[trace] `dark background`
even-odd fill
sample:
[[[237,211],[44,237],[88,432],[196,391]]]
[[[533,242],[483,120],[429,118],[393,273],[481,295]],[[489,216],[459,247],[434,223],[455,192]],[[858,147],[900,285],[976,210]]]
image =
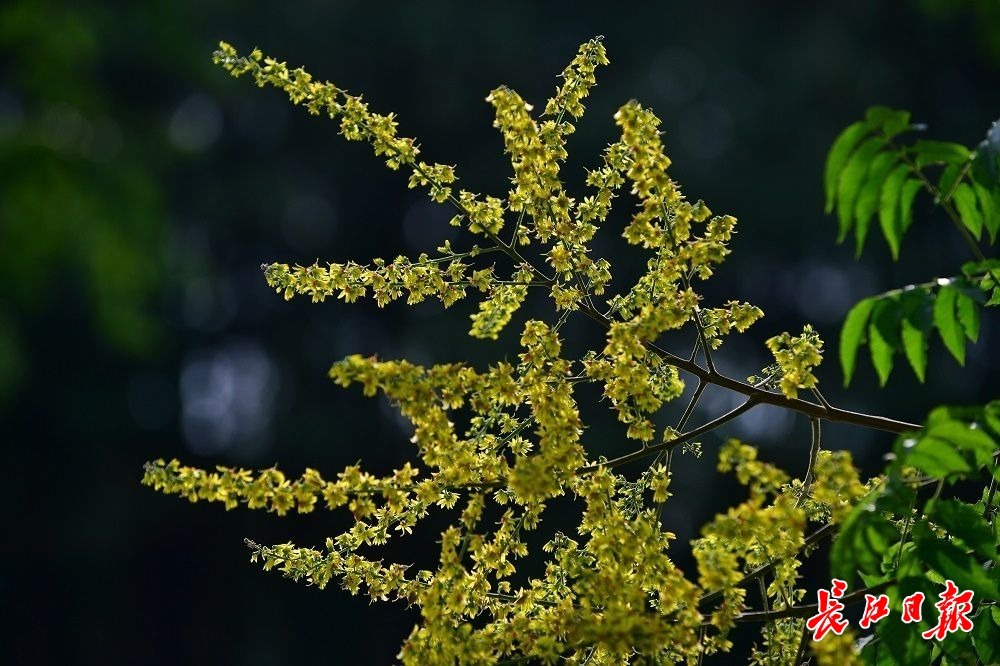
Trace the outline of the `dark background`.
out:
[[[865,360],[849,393],[843,390],[835,353],[838,327],[849,305],[867,294],[949,273],[969,257],[948,223],[924,199],[898,265],[874,231],[862,262],[853,261],[853,247],[835,245],[835,222],[822,213],[821,171],[825,152],[837,132],[875,103],[911,109],[933,137],[975,145],[1000,112],[1000,12],[996,2],[549,3],[371,2],[195,3],[8,0],[0,8],[0,435],[4,456],[0,594],[6,614],[0,656],[3,663],[390,663],[417,613],[331,588],[322,593],[250,566],[242,538],[313,545],[349,524],[342,512],[285,518],[168,498],[138,485],[144,460],[177,456],[189,464],[265,467],[277,462],[292,475],[311,465],[329,477],[360,458],[372,472],[386,473],[412,455],[405,424],[385,402],[332,386],[325,374],[330,362],[354,352],[433,363],[469,358],[481,364],[513,354],[525,313],[543,312],[544,299],[531,303],[495,346],[466,337],[472,298],[443,313],[440,306],[286,302],[267,288],[258,269],[261,262],[339,261],[429,251],[454,234],[448,209],[430,204],[361,145],[341,141],[335,124],[292,107],[281,93],[230,78],[209,59],[220,38],[248,52],[253,46],[367,97],[374,110],[399,112],[402,135],[419,137],[426,159],[457,164],[465,188],[503,194],[509,173],[485,94],[505,82],[541,108],[579,42],[603,33],[613,65],[602,69],[563,173],[572,194],[582,194],[583,166],[597,166],[601,147],[616,138],[611,114],[629,98],[638,98],[661,116],[673,170],[688,196],[741,219],[733,254],[706,291],[709,305],[734,297],[762,306],[767,318],[722,349],[721,369],[742,378],[769,362],[762,340],[812,321],[827,340],[828,360],[819,373],[828,398],[838,405],[917,421],[934,404],[983,401],[997,395],[998,343],[988,321],[963,370],[934,345],[927,386],[916,384],[901,358],[888,390],[880,391]],[[668,525],[679,535],[677,561],[687,566],[686,544],[700,525],[741,493],[712,470],[719,435],[705,439],[706,458],[680,457]],[[764,456],[800,473],[805,465],[806,423],[762,407],[725,431],[761,444]],[[828,428],[825,444],[852,450],[869,471],[875,470],[892,437],[857,429]],[[617,254],[629,206],[624,198],[595,245],[614,258],[617,289],[638,269],[636,254]],[[591,449],[608,453],[631,447],[602,405],[586,405]],[[431,560],[435,552],[434,532],[388,553],[400,562]],[[695,418],[700,422],[736,404],[722,394],[709,394]],[[575,321],[566,331],[576,347],[598,342],[597,331]]]

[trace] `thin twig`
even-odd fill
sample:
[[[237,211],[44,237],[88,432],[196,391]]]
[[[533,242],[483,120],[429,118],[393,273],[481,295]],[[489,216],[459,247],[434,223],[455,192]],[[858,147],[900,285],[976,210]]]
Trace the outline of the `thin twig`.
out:
[[[814,481],[815,471],[815,466],[821,446],[821,420],[815,417],[810,417],[812,439],[807,469],[800,496],[797,500],[795,506],[797,508],[807,499],[811,491],[811,487]]]
[[[772,611],[750,611],[742,613],[732,620],[736,623],[770,622],[774,620],[790,618],[805,618],[818,613],[818,604],[808,604]],[[863,601],[866,594],[877,595],[897,582],[893,579],[849,594],[840,599],[841,603],[847,606]]]
[[[805,539],[801,551],[818,542],[828,535],[832,534],[836,527],[833,523],[829,523],[815,531]],[[773,570],[777,562],[770,562],[748,573],[738,582],[732,587],[741,587]],[[699,607],[713,602],[723,597],[725,590],[719,590],[703,595],[699,601]]]
[[[738,417],[756,405],[756,401],[751,397],[741,405],[727,413],[701,426],[681,435],[674,439],[658,444],[647,446],[639,450],[610,460],[604,461],[580,468],[579,473],[588,473],[603,467],[610,468],[626,464],[661,451],[667,451],[709,432]]]

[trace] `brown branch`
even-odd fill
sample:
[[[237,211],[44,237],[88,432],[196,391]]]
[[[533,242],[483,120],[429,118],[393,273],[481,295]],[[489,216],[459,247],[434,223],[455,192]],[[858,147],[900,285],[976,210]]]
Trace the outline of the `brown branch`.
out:
[[[649,446],[619,457],[580,468],[581,473],[591,472],[603,467],[616,467],[642,458],[660,451],[668,451],[676,447],[715,429],[729,421],[733,420],[756,405],[755,400],[751,397],[740,406],[721,416],[703,425],[666,442]]]
[[[645,342],[646,347],[661,358],[665,362],[693,375],[698,379],[747,396],[754,399],[756,403],[773,405],[829,421],[849,423],[855,425],[899,434],[910,431],[921,430],[919,425],[880,416],[865,414],[823,405],[766,391],[729,377],[703,368],[693,361],[679,357],[650,342]],[[601,313],[582,305],[579,310],[608,330],[611,324],[610,320]]]

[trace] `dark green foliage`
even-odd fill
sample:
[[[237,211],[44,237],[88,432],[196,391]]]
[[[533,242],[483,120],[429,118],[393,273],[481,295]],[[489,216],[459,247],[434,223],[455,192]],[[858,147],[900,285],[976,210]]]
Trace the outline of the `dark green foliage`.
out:
[[[898,259],[904,234],[911,227],[916,196],[922,190],[951,218],[978,261],[964,265],[962,277],[941,278],[861,300],[848,314],[841,332],[840,357],[846,386],[852,378],[859,346],[867,342],[880,385],[885,385],[891,373],[895,354],[902,351],[919,381],[925,381],[929,335],[936,328],[943,343],[960,365],[965,363],[965,340],[976,342],[979,334],[980,306],[1000,304],[997,280],[998,263],[985,257],[977,244],[984,239],[993,244],[1000,229],[1000,181],[995,177],[1000,133],[995,123],[975,152],[957,143],[920,139],[908,145],[899,143],[899,137],[923,127],[910,124],[910,113],[875,106],[859,121],[846,128],[835,141],[827,157],[825,175],[826,211],[837,213],[840,243],[853,227],[858,257],[862,251],[872,218],[877,211],[880,227],[894,259]],[[935,182],[928,169],[941,170]]]
[[[921,431],[898,437],[883,483],[856,507],[843,526],[831,553],[831,574],[850,582],[858,576],[866,586],[886,585],[894,613],[874,626],[874,638],[867,643],[861,654],[869,664],[930,664],[933,649],[946,655],[948,663],[968,657],[974,647],[985,664],[995,662],[998,629],[993,606],[1000,596],[998,573],[997,530],[990,502],[995,501],[989,488],[984,488],[983,500],[975,504],[940,497],[943,489],[960,481],[976,479],[984,468],[989,480],[1000,475],[995,457],[1000,448],[1000,402],[993,402],[982,408],[938,408],[931,413]],[[945,580],[952,580],[961,590],[973,590],[976,612],[971,642],[968,635],[951,634],[939,642],[927,641],[920,635],[936,621],[937,611],[933,606]],[[925,593],[922,623],[905,625],[900,621],[901,599],[917,591]],[[936,484],[934,495],[921,502],[920,488]]]

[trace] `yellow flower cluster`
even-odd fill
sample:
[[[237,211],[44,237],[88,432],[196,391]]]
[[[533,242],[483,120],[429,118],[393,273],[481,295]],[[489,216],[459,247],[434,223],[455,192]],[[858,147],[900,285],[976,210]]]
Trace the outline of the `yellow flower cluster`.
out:
[[[348,467],[337,475],[337,481],[326,481],[315,469],[307,469],[299,479],[288,479],[279,469],[271,468],[255,473],[245,469],[218,466],[214,472],[183,466],[176,458],[168,462],[159,459],[145,465],[143,483],[161,492],[183,496],[193,503],[198,501],[221,502],[228,511],[242,504],[251,509],[263,509],[282,516],[294,510],[300,513],[312,513],[320,499],[331,510],[347,505],[354,515],[361,518],[371,515],[375,509],[375,501],[379,499],[391,507],[401,508],[408,493],[426,494],[426,488],[412,482],[419,472],[408,463],[388,477],[374,477],[355,466]]]
[[[734,472],[739,482],[749,487],[750,499],[703,526],[701,538],[693,542],[693,550],[698,564],[699,582],[703,589],[722,592],[722,600],[711,616],[711,624],[720,632],[708,638],[724,647],[735,620],[747,608],[745,583],[748,576],[766,566],[771,583],[762,587],[765,606],[777,610],[790,608],[802,599],[806,591],[795,586],[802,557],[807,553],[804,532],[808,520],[825,523],[842,521],[868,490],[861,484],[848,452],[820,451],[813,470],[814,481],[810,499],[800,508],[798,498],[803,489],[800,481],[789,482],[788,475],[773,465],[758,460],[756,448],[736,440],[730,440],[720,449],[718,469],[723,472]],[[791,663],[795,656],[802,629],[801,620],[771,624],[763,634],[763,642],[753,655],[757,663]]]
[[[454,190],[455,168],[421,161],[415,140],[398,136],[396,116],[373,113],[363,99],[255,51],[245,58],[224,43],[214,58],[228,71],[283,90],[295,104],[337,120],[345,139],[367,141],[390,168],[409,171],[409,186],[425,188],[433,200],[456,208],[452,223],[489,240],[460,253],[446,243],[432,256],[302,266],[274,263],[264,266],[265,281],[284,297],[339,298],[347,302],[371,296],[380,307],[404,297],[409,305],[436,297],[446,308],[473,290],[483,294],[469,331],[476,338],[496,339],[526,301],[531,287],[546,287],[555,307],[555,321],[526,320],[517,356],[479,370],[458,362],[429,366],[353,354],[332,365],[328,375],[338,385],[385,396],[412,425],[416,460],[381,478],[350,465],[330,481],[311,468],[295,479],[274,468],[257,471],[224,467],[208,471],[159,460],[146,464],[143,484],[184,498],[285,514],[348,507],[354,524],[318,548],[250,543],[252,561],[321,588],[336,580],[349,592],[418,606],[422,617],[398,653],[404,664],[482,664],[505,660],[550,664],[697,663],[703,655],[731,650],[728,632],[749,606],[748,594],[760,580],[765,607],[789,608],[803,597],[795,584],[806,549],[806,521],[840,522],[865,490],[847,454],[818,453],[809,486],[758,458],[756,448],[733,440],[721,448],[719,470],[732,472],[749,490],[749,499],[712,520],[693,543],[698,582],[684,575],[668,554],[674,537],[661,523],[660,506],[671,497],[670,442],[701,449],[694,438],[713,427],[684,431],[705,384],[720,379],[709,355],[732,331],[743,332],[763,315],[758,307],[735,301],[705,308],[691,281],[709,278],[728,254],[736,218],[713,214],[703,201],[688,202],[670,177],[657,116],[634,101],[615,114],[621,137],[605,149],[602,166],[586,172],[587,196],[570,198],[559,177],[568,138],[607,55],[599,37],[581,46],[539,120],[518,93],[500,86],[488,95],[514,173],[505,199]],[[590,244],[627,181],[639,205],[621,235],[649,252],[645,271],[632,286],[610,297],[611,262],[593,255]],[[453,510],[435,568],[415,571],[403,563],[386,564],[361,553],[409,531],[436,509]],[[576,387],[589,382],[611,404],[628,437],[644,443],[611,460],[589,456]],[[799,338],[785,334],[769,340],[785,396],[816,385],[811,371],[821,360],[822,343],[808,326]],[[769,621],[753,658],[759,663],[791,663],[802,621]],[[518,569],[549,505],[557,500],[580,511],[569,528],[565,511],[542,549],[545,566]],[[607,329],[603,345],[575,357],[565,352],[562,326],[582,313]],[[700,383],[679,424],[663,428],[663,443],[651,444],[664,405],[684,393],[680,370],[695,374]],[[668,352],[659,347],[661,335],[686,327],[696,329],[707,367]],[[659,454],[631,478],[617,469],[654,451]],[[506,281],[481,258],[488,253],[507,258]]]
[[[786,332],[767,340],[766,345],[774,356],[781,374],[780,389],[785,396],[796,399],[799,389],[814,389],[817,384],[817,379],[811,371],[823,361],[822,353],[823,343],[818,334],[810,325],[805,325],[801,335],[793,337]]]

